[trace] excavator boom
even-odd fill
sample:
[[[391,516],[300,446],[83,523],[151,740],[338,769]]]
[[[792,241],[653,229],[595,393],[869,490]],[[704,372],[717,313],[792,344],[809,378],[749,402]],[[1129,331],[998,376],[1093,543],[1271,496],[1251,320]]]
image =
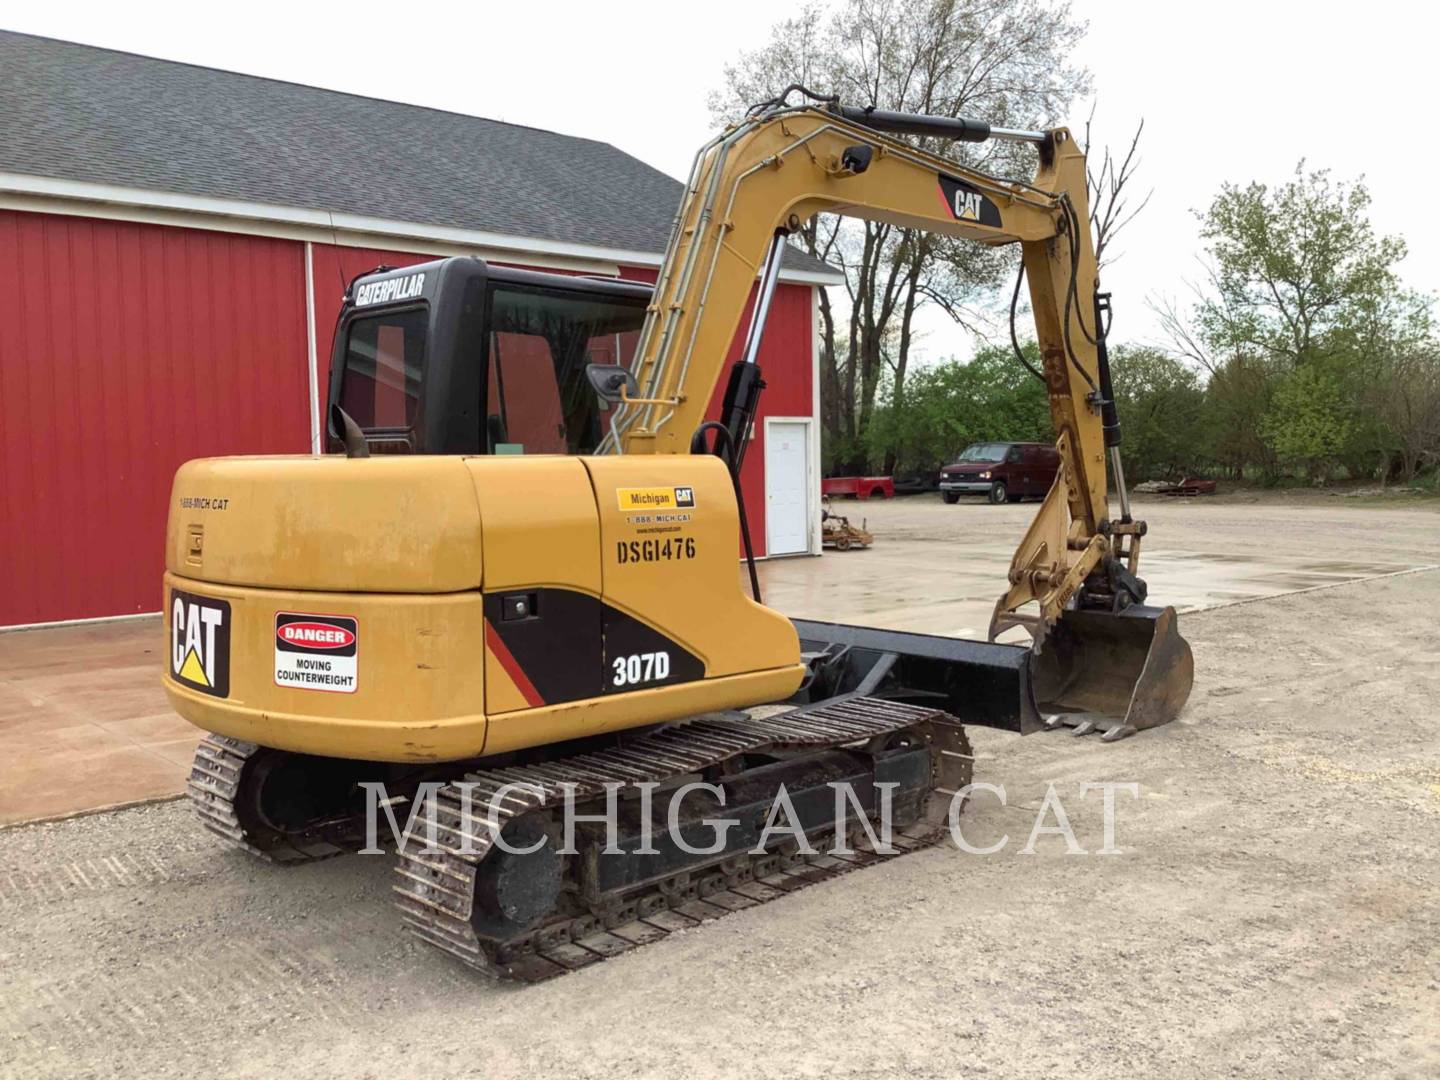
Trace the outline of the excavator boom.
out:
[[[785,238],[819,212],[857,217],[993,245],[1020,244],[1061,464],[1057,480],[1012,559],[1007,590],[997,600],[990,629],[992,639],[1013,625],[1026,627],[1037,642],[1038,683],[1059,693],[1044,703],[1091,716],[1116,736],[1172,719],[1188,695],[1193,669],[1188,647],[1175,631],[1173,614],[1147,619],[1132,611],[1123,632],[1083,630],[1082,625],[1105,627],[1104,619],[1070,617],[1071,626],[1046,648],[1053,629],[1075,608],[1113,615],[1145,600],[1145,586],[1136,574],[1144,523],[1131,521],[1118,452],[1119,436],[1097,295],[1097,268],[1089,228],[1084,152],[1064,127],[1045,132],[994,131],[980,122],[843,107],[835,103],[790,107],[781,98],[734,125],[699,151],[678,213],[632,368],[639,393],[618,412],[601,452],[685,453],[708,408],[709,398],[757,277],[761,284],[742,362],[753,363]],[[1000,179],[899,141],[890,132],[978,142],[996,136],[1034,143],[1038,168],[1030,182]],[[1107,499],[1107,449],[1123,507],[1119,521],[1111,518]],[[1105,649],[1086,648],[1099,632],[1108,641]],[[1084,684],[1083,695],[1061,692]]]

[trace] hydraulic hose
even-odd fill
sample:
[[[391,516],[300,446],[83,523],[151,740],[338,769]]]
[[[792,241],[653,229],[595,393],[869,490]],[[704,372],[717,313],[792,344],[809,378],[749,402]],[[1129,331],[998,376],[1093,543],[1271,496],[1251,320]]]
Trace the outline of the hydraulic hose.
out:
[[[762,602],[746,509],[736,457],[733,437],[729,427],[718,421],[706,421],[696,428],[691,441],[691,454],[712,453],[724,462],[730,475],[737,502],[742,540],[753,597],[758,604]],[[707,445],[706,433],[712,430],[717,433],[713,448]]]

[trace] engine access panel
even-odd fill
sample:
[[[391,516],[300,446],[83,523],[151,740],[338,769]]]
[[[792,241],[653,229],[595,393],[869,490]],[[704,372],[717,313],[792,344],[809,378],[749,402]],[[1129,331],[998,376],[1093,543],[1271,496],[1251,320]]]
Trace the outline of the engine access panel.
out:
[[[798,638],[791,622],[741,593],[737,555],[738,515],[728,470],[713,456],[631,456],[610,457],[467,458],[474,479],[482,524],[486,713],[491,718],[485,753],[536,744],[542,730],[548,742],[700,712],[782,699],[792,693],[801,675]]]

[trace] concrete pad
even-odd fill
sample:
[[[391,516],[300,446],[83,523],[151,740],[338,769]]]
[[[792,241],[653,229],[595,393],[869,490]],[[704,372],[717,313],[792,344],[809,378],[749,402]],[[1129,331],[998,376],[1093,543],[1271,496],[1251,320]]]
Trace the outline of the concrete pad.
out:
[[[764,601],[791,616],[969,638],[984,638],[1015,547],[1038,508],[1038,503],[1004,506],[964,502],[949,507],[932,495],[884,501],[837,502],[832,510],[858,523],[863,518],[877,539],[870,549],[766,561],[759,568]],[[1398,540],[1410,531],[1397,529],[1395,550],[1380,557],[1354,558],[1335,538],[1319,510],[1307,507],[1289,511],[1281,521],[1256,521],[1256,540],[1273,539],[1267,551],[1239,551],[1235,529],[1254,508],[1227,506],[1214,528],[1207,527],[1207,507],[1175,506],[1173,501],[1137,505],[1137,515],[1151,519],[1152,531],[1142,543],[1141,576],[1150,583],[1150,603],[1194,611],[1345,582],[1411,571],[1440,562],[1440,544],[1415,544],[1407,551]],[[1430,512],[1414,523],[1418,530],[1434,530],[1435,515]],[[1338,518],[1370,516],[1359,508],[1338,508]],[[1023,630],[1011,629],[1001,640],[1027,640]]]
[[[199,732],[171,711],[159,684],[164,644],[157,618],[0,633],[0,825],[66,815],[181,793]]]
[[[46,749],[19,748],[16,757],[0,765],[0,824],[57,817],[177,795],[183,789],[195,740],[190,740],[186,759],[182,761],[104,734],[74,750],[62,744]]]

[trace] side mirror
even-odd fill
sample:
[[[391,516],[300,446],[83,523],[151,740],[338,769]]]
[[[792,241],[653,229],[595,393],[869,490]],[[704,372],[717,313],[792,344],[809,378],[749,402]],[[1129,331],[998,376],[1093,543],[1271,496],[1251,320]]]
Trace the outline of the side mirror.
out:
[[[622,366],[617,364],[588,363],[585,369],[586,378],[599,397],[608,405],[619,403],[622,399],[622,395],[634,398],[638,396],[638,384],[632,374]]]

